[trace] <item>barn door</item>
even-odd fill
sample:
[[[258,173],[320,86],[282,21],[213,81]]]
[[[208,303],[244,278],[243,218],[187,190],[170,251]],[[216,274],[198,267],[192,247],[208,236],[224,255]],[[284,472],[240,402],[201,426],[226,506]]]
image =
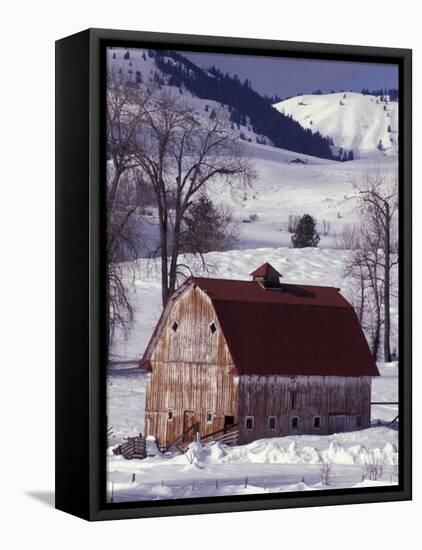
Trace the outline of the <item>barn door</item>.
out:
[[[157,437],[158,427],[158,411],[153,411],[155,412],[149,412],[146,417],[146,421],[145,430],[146,434],[145,435],[149,436],[151,435],[155,437]]]
[[[195,424],[195,415],[193,411],[184,411],[183,422],[183,433],[184,433]],[[195,430],[192,428],[190,431],[183,436],[183,442],[185,443],[189,443],[193,441],[194,439],[195,434]]]
[[[344,432],[346,427],[346,423],[345,422],[346,418],[345,415],[331,415],[329,419],[329,424],[330,432],[333,433]]]

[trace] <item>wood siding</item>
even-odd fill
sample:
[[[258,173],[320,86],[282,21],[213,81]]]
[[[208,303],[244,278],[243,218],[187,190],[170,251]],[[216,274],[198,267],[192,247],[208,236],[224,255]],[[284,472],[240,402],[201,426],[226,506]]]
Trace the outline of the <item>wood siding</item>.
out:
[[[234,366],[210,299],[197,287],[192,286],[179,295],[160,329],[150,358],[152,369],[147,385],[146,400],[145,433],[158,437],[160,446],[166,446],[176,439],[191,423],[199,421],[202,435],[224,428],[225,416],[233,416],[237,422],[238,392],[238,378],[232,375]],[[217,329],[213,334],[210,329],[210,323],[214,323]],[[171,328],[176,321],[178,325],[176,332]],[[212,415],[211,421],[207,422],[207,413]],[[193,430],[187,439],[192,439]],[[172,418],[167,417],[170,409]]]
[[[292,434],[328,434],[337,431],[348,431],[368,427],[370,422],[371,377],[322,377],[314,376],[304,377],[282,376],[240,376],[239,381],[239,444],[245,444],[260,438],[285,436]],[[246,430],[246,416],[253,416],[253,429]],[[270,415],[275,417],[275,430],[270,430],[268,424]],[[314,428],[314,420],[316,416],[320,416],[320,428]],[[292,417],[298,417],[298,428],[292,428]],[[361,426],[357,424],[360,416]]]

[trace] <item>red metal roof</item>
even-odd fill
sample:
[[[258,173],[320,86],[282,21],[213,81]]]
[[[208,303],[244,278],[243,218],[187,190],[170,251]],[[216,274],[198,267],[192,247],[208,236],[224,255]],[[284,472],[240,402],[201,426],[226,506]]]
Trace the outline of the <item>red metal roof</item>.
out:
[[[272,265],[267,262],[266,262],[250,274],[251,276],[262,277],[282,277],[282,276]]]
[[[280,289],[264,289],[258,282],[200,278],[189,279],[200,288],[211,298],[235,365],[239,374],[277,375],[358,376],[377,376],[379,373],[353,307],[335,288],[299,285],[282,284]]]
[[[259,282],[255,281],[231,280],[193,277],[186,282],[192,281],[213,299],[218,300],[240,301],[251,302],[268,303],[314,305],[338,307],[352,307],[336,288],[305,285],[281,284],[279,288],[275,289],[265,289]]]

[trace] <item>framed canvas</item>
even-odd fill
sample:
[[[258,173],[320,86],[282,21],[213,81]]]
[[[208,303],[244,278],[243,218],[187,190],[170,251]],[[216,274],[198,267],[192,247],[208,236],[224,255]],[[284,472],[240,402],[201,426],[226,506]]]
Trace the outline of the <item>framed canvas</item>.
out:
[[[411,499],[411,50],[384,48],[90,29],[56,42],[57,321],[56,350],[56,507],[84,519],[97,520],[402,500]]]

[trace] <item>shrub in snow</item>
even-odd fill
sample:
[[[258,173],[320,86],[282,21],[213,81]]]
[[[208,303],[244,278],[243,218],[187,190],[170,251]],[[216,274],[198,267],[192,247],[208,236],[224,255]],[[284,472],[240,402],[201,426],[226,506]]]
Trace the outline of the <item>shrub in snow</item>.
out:
[[[327,462],[323,462],[321,465],[320,469],[321,481],[322,485],[326,486],[330,484],[331,476],[331,472],[332,466],[331,464]]]
[[[382,477],[383,473],[383,466],[381,458],[379,454],[373,450],[365,457],[363,469],[363,478],[369,480],[374,481],[378,480]]]

